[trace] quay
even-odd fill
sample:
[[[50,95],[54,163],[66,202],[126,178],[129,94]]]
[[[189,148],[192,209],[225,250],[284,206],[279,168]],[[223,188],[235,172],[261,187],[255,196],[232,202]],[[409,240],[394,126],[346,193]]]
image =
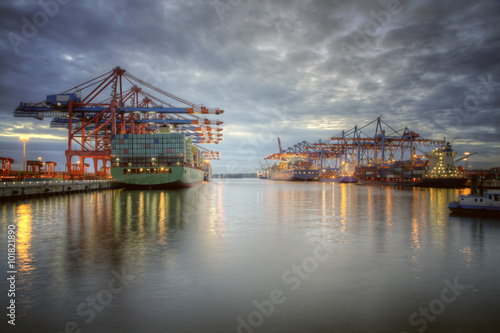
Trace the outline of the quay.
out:
[[[79,192],[94,191],[110,189],[121,187],[118,183],[112,180],[40,180],[36,180],[26,179],[22,181],[16,181],[0,182],[0,201],[9,201],[51,195],[57,195],[74,193]]]

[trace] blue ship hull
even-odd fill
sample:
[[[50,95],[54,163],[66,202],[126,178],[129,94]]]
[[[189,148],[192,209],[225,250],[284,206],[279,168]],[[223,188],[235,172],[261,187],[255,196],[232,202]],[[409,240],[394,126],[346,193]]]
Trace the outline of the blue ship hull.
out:
[[[448,207],[452,212],[457,214],[480,215],[493,215],[500,216],[500,208],[498,207],[485,206],[473,205],[461,205],[457,203],[450,203]]]
[[[272,180],[298,181],[317,180],[319,176],[319,170],[309,170],[299,169],[297,170],[286,170],[282,171],[270,172],[270,176]]]
[[[321,181],[323,182],[327,182],[344,183],[357,183],[358,181],[356,177],[350,176],[340,176],[342,177],[334,178],[321,178]]]

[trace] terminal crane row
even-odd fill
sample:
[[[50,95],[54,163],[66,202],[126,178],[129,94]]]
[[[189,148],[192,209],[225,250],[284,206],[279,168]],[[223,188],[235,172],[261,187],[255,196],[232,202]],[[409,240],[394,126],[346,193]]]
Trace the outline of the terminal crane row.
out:
[[[355,126],[348,130],[344,130],[336,135],[325,140],[321,139],[313,143],[303,141],[296,144],[285,149],[281,149],[281,143],[279,142],[279,153],[266,156],[264,159],[269,160],[283,160],[289,157],[299,155],[310,160],[322,169],[338,169],[341,165],[348,163],[359,165],[387,161],[397,157],[401,160],[405,159],[414,161],[417,157],[414,150],[418,147],[440,147],[445,144],[444,140],[425,139],[415,132],[406,127],[396,130],[382,120],[381,116],[361,127]],[[374,134],[370,135],[366,133],[368,129],[374,127]]]

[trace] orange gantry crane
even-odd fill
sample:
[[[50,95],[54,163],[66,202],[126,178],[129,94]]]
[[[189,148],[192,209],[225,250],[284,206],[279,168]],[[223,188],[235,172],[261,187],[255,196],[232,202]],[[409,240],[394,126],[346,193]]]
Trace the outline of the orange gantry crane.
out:
[[[83,168],[72,167],[78,164],[85,165],[85,159],[93,159],[95,174],[105,175],[111,161],[111,138],[117,134],[142,134],[155,133],[162,126],[170,126],[190,137],[194,144],[218,144],[222,139],[222,121],[208,119],[198,115],[221,115],[224,111],[219,108],[208,108],[200,104],[195,104],[154,86],[119,67],[115,67],[111,71],[58,94],[48,95],[45,101],[37,103],[21,103],[14,112],[14,117],[30,117],[41,120],[47,117],[52,117],[51,128],[68,128],[68,147],[65,153],[67,170],[71,176],[83,175]],[[220,154],[201,147],[207,159],[217,159]],[[77,158],[79,163],[73,164],[73,158]],[[183,106],[173,106],[179,103]]]

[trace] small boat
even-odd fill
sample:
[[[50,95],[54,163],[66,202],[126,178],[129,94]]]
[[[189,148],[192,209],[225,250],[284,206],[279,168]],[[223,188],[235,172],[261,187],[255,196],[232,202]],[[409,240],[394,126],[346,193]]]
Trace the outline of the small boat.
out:
[[[257,178],[260,179],[266,179],[268,178],[266,172],[260,171],[257,174]]]
[[[448,207],[453,213],[466,214],[493,215],[497,215],[500,217],[500,190],[484,190],[482,182],[478,187],[478,182],[477,177],[471,177],[471,195],[459,195],[459,201],[451,202]]]
[[[260,168],[261,169],[255,169],[260,171],[257,172],[257,178],[260,179],[268,179],[269,177],[268,172],[268,168],[265,168],[259,160]]]
[[[212,178],[212,169],[211,165],[208,160],[204,162],[204,172],[205,170],[203,181],[210,181]]]
[[[448,207],[453,213],[468,214],[495,215],[500,216],[500,191],[490,192],[489,193],[486,189],[482,195],[459,195],[459,201],[451,202]]]

